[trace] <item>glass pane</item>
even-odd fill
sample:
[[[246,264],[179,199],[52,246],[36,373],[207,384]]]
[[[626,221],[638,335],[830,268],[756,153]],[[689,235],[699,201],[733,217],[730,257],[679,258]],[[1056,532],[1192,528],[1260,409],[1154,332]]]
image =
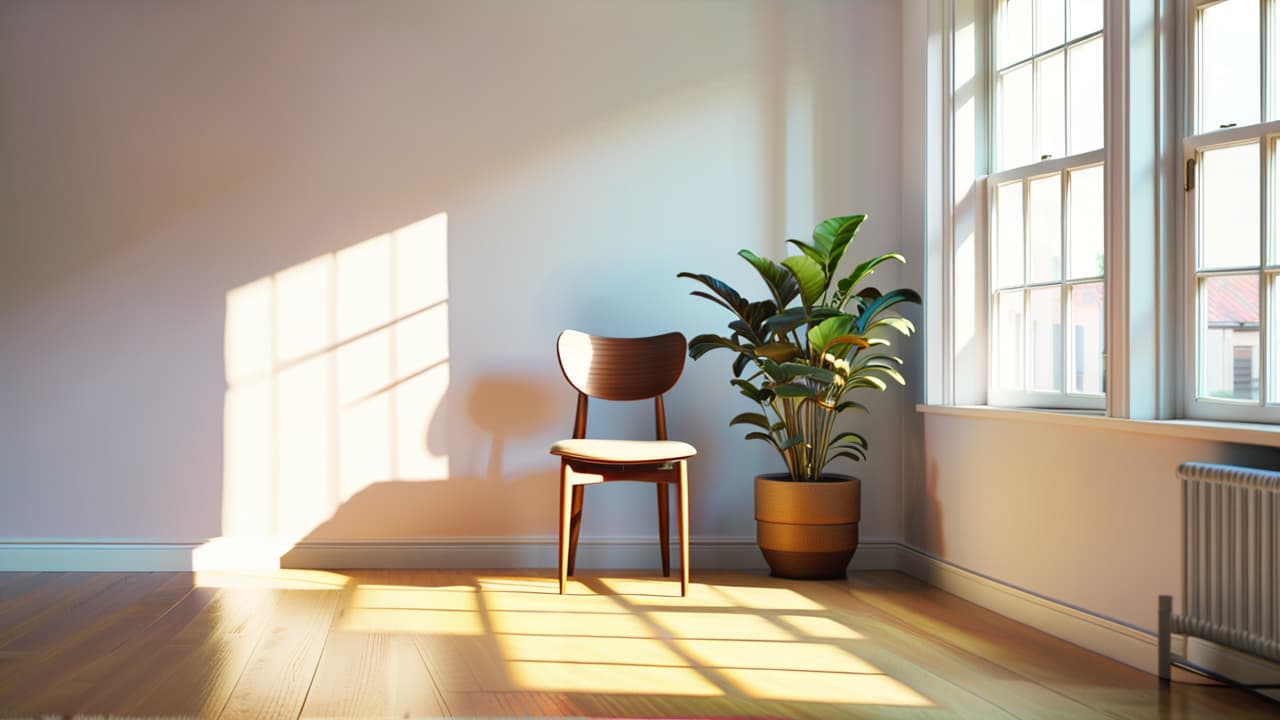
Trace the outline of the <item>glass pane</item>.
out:
[[[1065,12],[1063,0],[1037,0],[1036,15],[1036,52],[1042,52],[1062,44],[1064,40]]]
[[[1061,391],[1062,334],[1061,329],[1061,306],[1062,286],[1030,290],[1028,303],[1030,351],[1030,390]]]
[[[1030,260],[1029,267],[1029,282],[1033,283],[1059,280],[1061,275],[1061,178],[1060,174],[1031,180],[1029,190],[1027,219]]]
[[[1203,151],[1200,162],[1200,211],[1199,226],[1201,234],[1200,268],[1219,268],[1259,265],[1260,234],[1259,219],[1259,145],[1254,143]]]
[[[1103,147],[1103,40],[1099,37],[1068,49],[1069,74],[1069,119],[1068,123],[1069,151],[1074,154]]]
[[[1069,19],[1069,38],[1075,38],[1099,30],[1103,29],[1103,0],[1072,0],[1068,3]]]
[[[1200,384],[1205,397],[1256,400],[1259,396],[1259,287],[1257,274],[1205,277],[1201,282],[1202,299]]]
[[[1105,312],[1103,283],[1099,282],[1072,286],[1070,290],[1071,299],[1070,308],[1072,375],[1070,386],[1072,392],[1094,394],[1102,394],[1105,390]]]
[[[1032,21],[1030,0],[1006,0],[1003,4],[1003,32],[999,40],[1000,56],[999,65],[1003,67],[1031,56]]]
[[[999,186],[997,192],[997,287],[1012,287],[1023,284],[1024,256],[1023,219],[1023,186],[1020,181]]]
[[[998,383],[1002,389],[1019,390],[1022,386],[1023,354],[1023,329],[1024,295],[1022,291],[999,293],[997,300],[998,325],[997,332],[997,349]]]
[[[1268,280],[1269,292],[1268,300],[1269,314],[1269,322],[1268,363],[1269,367],[1268,378],[1268,402],[1272,404],[1280,403],[1280,363],[1275,362],[1274,358],[1280,357],[1280,332],[1276,332],[1280,326],[1280,280],[1280,276],[1270,276]]]
[[[1000,86],[1000,160],[1002,169],[1025,165],[1033,161],[1032,150],[1032,65],[1028,63],[1001,74],[999,82]]]
[[[1086,278],[1104,275],[1104,224],[1103,165],[1069,172],[1068,225],[1071,278]]]
[[[1199,131],[1203,132],[1232,124],[1241,125],[1257,123],[1260,117],[1260,3],[1256,0],[1226,0],[1200,10],[1200,47],[1202,55],[1199,62]]]
[[[1036,117],[1038,124],[1038,159],[1065,156],[1065,65],[1063,53],[1059,52],[1051,55],[1036,63],[1039,83],[1037,95]]]
[[[1272,140],[1269,160],[1271,197],[1266,208],[1269,218],[1269,240],[1267,244],[1267,264],[1280,264],[1280,136]],[[1279,17],[1276,24],[1280,24]]]

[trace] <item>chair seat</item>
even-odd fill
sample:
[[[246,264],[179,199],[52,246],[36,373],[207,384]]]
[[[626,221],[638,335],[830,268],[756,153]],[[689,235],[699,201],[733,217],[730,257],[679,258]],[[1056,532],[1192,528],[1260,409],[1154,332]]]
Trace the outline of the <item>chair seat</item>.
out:
[[[604,463],[654,463],[684,459],[696,455],[696,449],[688,443],[666,440],[641,441],[637,440],[588,439],[569,439],[558,441],[551,446],[550,453],[569,458]]]

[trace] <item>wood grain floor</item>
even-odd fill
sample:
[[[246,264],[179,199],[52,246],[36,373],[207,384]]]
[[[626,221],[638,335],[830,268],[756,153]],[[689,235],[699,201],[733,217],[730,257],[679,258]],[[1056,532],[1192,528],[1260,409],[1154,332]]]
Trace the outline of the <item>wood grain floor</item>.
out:
[[[899,573],[857,573],[847,581],[793,583],[744,572],[699,572],[687,598],[678,597],[678,583],[653,577],[605,574],[582,577],[561,597],[551,573],[511,571],[281,571],[260,573],[0,573],[0,718],[55,714],[221,717],[591,716],[648,717],[751,715],[787,718],[1277,718],[1280,704],[1184,674],[1172,685],[1003,618]]]

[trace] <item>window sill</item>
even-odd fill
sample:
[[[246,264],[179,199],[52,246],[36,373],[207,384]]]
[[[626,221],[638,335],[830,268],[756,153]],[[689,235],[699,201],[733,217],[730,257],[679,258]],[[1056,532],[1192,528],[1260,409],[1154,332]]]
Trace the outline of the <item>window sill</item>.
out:
[[[1280,425],[1192,420],[1136,420],[1108,417],[1099,412],[1067,410],[1048,410],[1011,408],[988,406],[952,406],[917,404],[916,409],[919,413],[999,420],[1010,420],[1062,426],[1075,426],[1104,430],[1275,447],[1280,447]]]

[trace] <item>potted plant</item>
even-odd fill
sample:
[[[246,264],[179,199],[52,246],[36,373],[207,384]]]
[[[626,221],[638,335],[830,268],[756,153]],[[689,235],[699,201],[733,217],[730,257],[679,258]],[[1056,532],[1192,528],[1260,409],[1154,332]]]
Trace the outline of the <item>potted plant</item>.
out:
[[[885,390],[889,382],[906,384],[898,369],[903,360],[891,353],[894,335],[908,336],[915,330],[911,322],[891,310],[902,302],[920,303],[919,294],[905,287],[885,292],[860,284],[887,260],[906,261],[899,253],[888,253],[863,261],[842,277],[836,271],[865,215],[828,218],[815,228],[812,243],[787,240],[801,251],[778,263],[742,249],[737,253],[755,268],[770,293],[766,299],[750,301],[725,283],[707,274],[679,273],[705,286],[691,293],[716,303],[732,313],[728,335],[702,334],[689,340],[689,355],[694,361],[720,347],[735,352],[730,383],[759,406],[759,412],[744,412],[731,419],[729,424],[750,426],[745,438],[763,441],[775,449],[785,463],[786,473],[762,474],[754,480],[758,543],[774,575],[795,578],[842,578],[857,546],[860,511],[860,479],[826,471],[838,457],[858,461],[866,458],[867,442],[859,433],[837,430],[836,420],[847,411],[867,411],[864,405],[846,397],[855,389]]]

